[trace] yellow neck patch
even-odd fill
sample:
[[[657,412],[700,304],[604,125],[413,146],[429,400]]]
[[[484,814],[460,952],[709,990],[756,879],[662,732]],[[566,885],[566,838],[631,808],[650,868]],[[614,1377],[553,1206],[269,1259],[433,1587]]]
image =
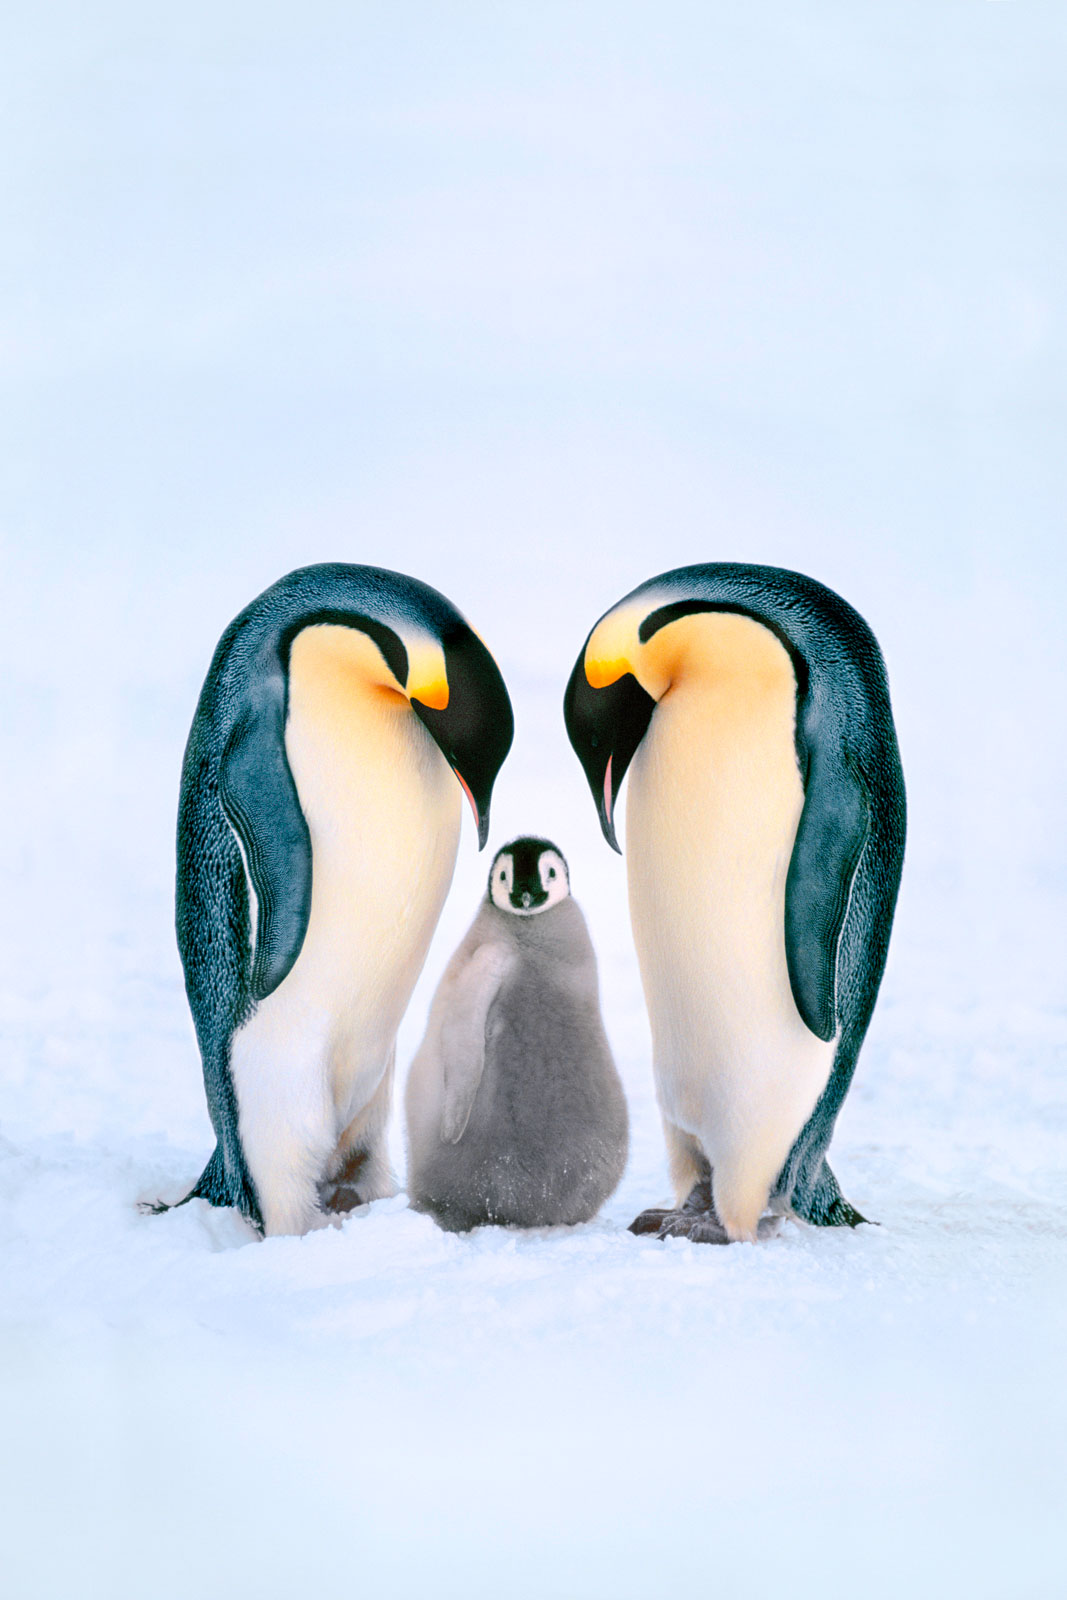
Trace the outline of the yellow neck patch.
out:
[[[631,672],[644,690],[658,701],[671,684],[671,664],[661,644],[657,649],[658,633],[647,646],[640,642],[638,631],[641,623],[654,607],[646,597],[643,601],[622,606],[604,617],[594,630],[587,645],[585,655],[585,675],[592,688],[606,688]]]

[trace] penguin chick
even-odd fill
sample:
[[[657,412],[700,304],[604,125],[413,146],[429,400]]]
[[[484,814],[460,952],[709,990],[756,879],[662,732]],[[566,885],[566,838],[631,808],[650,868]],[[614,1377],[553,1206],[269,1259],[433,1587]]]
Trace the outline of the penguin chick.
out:
[[[582,912],[570,895],[568,868],[560,851],[546,839],[522,837],[503,847],[493,860],[485,901],[445,972],[432,1002],[426,1033],[411,1066],[406,1092],[409,1192],[414,1209],[430,1212],[442,1227],[457,1232],[490,1223],[527,1227],[577,1223],[590,1219],[617,1186],[629,1149],[627,1107],[600,1015],[596,959]]]

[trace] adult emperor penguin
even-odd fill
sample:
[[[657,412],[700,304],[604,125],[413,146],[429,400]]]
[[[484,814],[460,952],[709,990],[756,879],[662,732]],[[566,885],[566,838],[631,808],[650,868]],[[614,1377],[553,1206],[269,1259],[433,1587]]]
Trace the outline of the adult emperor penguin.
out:
[[[410,1197],[415,1208],[432,1213],[443,1227],[459,1232],[486,1222],[531,1227],[582,1222],[592,1217],[617,1185],[626,1162],[628,1121],[625,1099],[601,1020],[595,957],[583,915],[570,895],[568,870],[561,852],[548,840],[525,836],[503,847],[492,862],[486,899],[444,974],[432,1004],[425,1037],[411,1067],[406,1094]]]
[[[423,962],[453,872],[464,791],[475,811],[481,848],[486,841],[492,784],[512,742],[510,697],[489,651],[448,600],[420,581],[375,567],[329,564],[295,570],[255,599],[227,628],[214,654],[193,721],[182,772],[177,845],[177,932],[217,1146],[191,1195],[238,1208],[266,1234],[302,1233],[322,1217],[393,1191],[384,1145],[397,1030]]]
[[[753,1238],[766,1207],[821,1225],[855,1225],[865,1219],[843,1198],[825,1157],[835,1119],[849,1085],[883,972],[903,857],[906,800],[883,662],[869,626],[841,597],[806,576],[769,567],[715,562],[676,569],[644,583],[607,612],[593,628],[570,679],[565,700],[567,732],[589,779],[607,841],[617,850],[613,814],[622,779],[630,767],[626,834],[631,915],[652,1030],[654,1071],[676,1194],[675,1210],[643,1212],[632,1229],[717,1242]]]

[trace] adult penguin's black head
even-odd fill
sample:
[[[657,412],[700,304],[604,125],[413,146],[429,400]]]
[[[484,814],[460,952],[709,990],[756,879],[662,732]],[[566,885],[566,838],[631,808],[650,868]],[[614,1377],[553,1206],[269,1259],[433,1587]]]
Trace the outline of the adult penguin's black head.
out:
[[[703,642],[671,625],[706,612],[734,612],[754,618],[779,636],[792,658],[799,694],[806,692],[808,666],[776,620],[775,610],[798,612],[811,608],[811,581],[776,569],[717,562],[675,569],[644,582],[603,615],[593,628],[574,667],[565,696],[564,713],[568,734],[589,781],[607,842],[619,850],[613,819],[615,803],[627,768],[646,733],[658,702],[702,660]]]
[[[501,674],[487,647],[462,619],[457,618],[444,626],[438,636],[442,660],[410,658],[406,690],[412,709],[427,728],[458,779],[472,807],[477,824],[480,850],[488,839],[490,802],[494,782],[512,744],[514,724],[510,700]]]
[[[588,779],[606,841],[621,854],[614,825],[614,809],[625,773],[648,728],[658,697],[648,692],[633,671],[630,633],[636,645],[639,619],[631,606],[624,614],[619,607],[602,618],[591,633],[576,662],[563,700],[567,733]]]
[[[655,702],[629,671],[604,687],[595,687],[587,680],[583,658],[579,658],[568,685],[563,708],[569,738],[587,776],[607,843],[621,853],[614,825],[615,805],[625,773],[649,725]]]
[[[481,849],[488,839],[491,790],[512,743],[514,725],[511,704],[501,673],[489,651],[452,602],[434,588],[408,575],[382,568],[332,563],[297,569],[260,597],[254,605],[285,616],[277,644],[285,672],[292,641],[303,629],[320,624],[349,626],[366,634],[376,645],[381,661],[381,687],[405,697],[454,772],[474,811]],[[232,626],[240,627],[245,614]]]

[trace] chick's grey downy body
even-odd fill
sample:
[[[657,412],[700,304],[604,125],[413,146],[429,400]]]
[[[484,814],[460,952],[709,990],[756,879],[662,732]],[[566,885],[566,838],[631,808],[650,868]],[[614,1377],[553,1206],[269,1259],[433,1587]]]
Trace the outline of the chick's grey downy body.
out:
[[[487,898],[446,970],[431,1007],[426,1035],[412,1065],[406,1094],[410,1197],[415,1208],[430,1212],[443,1227],[458,1231],[489,1223],[530,1227],[576,1223],[590,1219],[617,1186],[627,1160],[628,1120],[625,1099],[601,1020],[595,956],[582,912],[569,896],[534,914],[509,914]]]

